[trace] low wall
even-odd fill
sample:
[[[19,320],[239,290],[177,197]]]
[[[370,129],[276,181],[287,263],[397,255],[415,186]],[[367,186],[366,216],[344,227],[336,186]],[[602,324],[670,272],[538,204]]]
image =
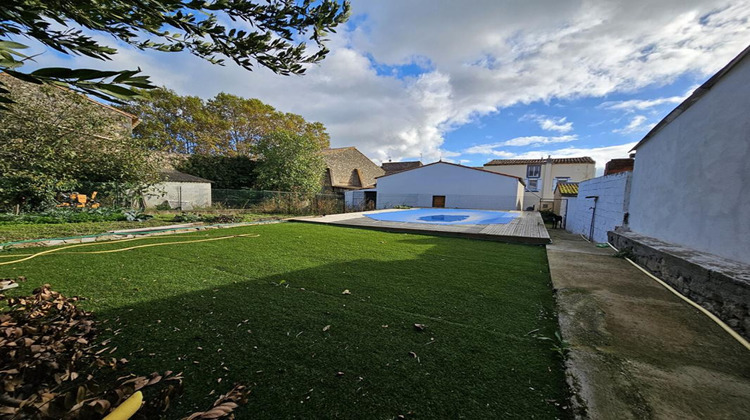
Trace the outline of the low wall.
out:
[[[750,266],[710,254],[683,247],[631,232],[610,231],[608,235],[610,243],[621,251],[628,250],[633,261],[670,285],[684,295],[713,313],[746,338],[750,338]]]
[[[631,176],[632,172],[624,172],[591,179],[579,183],[579,192],[577,197],[568,199],[565,228],[571,233],[582,234],[588,238],[591,232],[592,217],[594,217],[593,241],[602,243],[607,241],[607,232],[623,224],[623,219],[628,210],[628,200]],[[587,199],[586,196],[598,196],[594,215],[594,199]]]

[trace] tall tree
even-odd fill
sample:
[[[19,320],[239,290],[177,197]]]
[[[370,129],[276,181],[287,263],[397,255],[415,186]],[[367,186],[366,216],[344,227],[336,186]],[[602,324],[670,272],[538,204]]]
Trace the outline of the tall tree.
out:
[[[253,145],[264,135],[273,131],[277,124],[278,112],[271,106],[264,103],[257,99],[247,99],[234,95],[222,92],[207,101],[205,111],[216,118],[210,125],[204,126],[208,130],[213,130],[213,135],[207,135],[217,141],[209,150],[215,153],[223,155],[251,155]]]
[[[98,185],[116,183],[123,187],[151,183],[157,180],[156,170],[149,156],[151,145],[147,139],[131,139],[130,132],[133,121],[131,116],[93,102],[83,96],[55,86],[41,86],[19,81],[4,75],[0,76],[12,89],[12,99],[17,102],[11,109],[0,113],[0,207],[21,205],[27,208],[44,207],[52,203],[57,192],[76,189],[85,184],[97,183]]]
[[[201,128],[206,126],[210,117],[204,113],[204,102],[197,96],[181,96],[170,90],[162,88],[140,93],[145,98],[125,105],[119,108],[137,116],[141,122],[133,131],[134,138],[141,140],[151,140],[156,148],[167,152],[188,154],[196,151],[200,144],[211,141],[202,137]]]
[[[277,131],[265,136],[256,144],[255,149],[258,158],[256,170],[256,184],[259,189],[278,191],[288,191],[304,193],[314,193],[321,190],[321,179],[325,169],[325,163],[322,157],[320,143],[313,138],[306,136],[284,131]]]
[[[138,116],[143,122],[134,131],[134,135],[139,138],[156,140],[161,149],[169,152],[209,154],[224,156],[249,156],[253,154],[255,144],[264,136],[277,131],[286,131],[297,135],[310,137],[324,147],[328,147],[330,138],[323,124],[317,122],[309,123],[300,115],[281,112],[257,99],[248,99],[225,93],[221,93],[206,101],[190,96],[181,96],[170,90],[164,89],[156,89],[144,93],[144,97],[127,104],[121,108]]]
[[[45,68],[28,73],[19,68],[32,58],[21,53],[27,46],[17,41],[21,38],[32,39],[63,54],[82,55],[101,60],[111,60],[118,50],[100,40],[110,37],[140,49],[168,52],[187,51],[212,63],[221,64],[227,59],[250,71],[257,63],[283,75],[304,73],[306,64],[318,62],[326,56],[325,36],[348,18],[349,3],[332,0],[287,0],[249,1],[229,0],[109,0],[87,1],[69,0],[51,1],[29,0],[3,0],[0,10],[0,69],[10,75],[34,83],[52,82],[62,84],[74,90],[114,101],[129,98],[137,94],[133,87],[152,88],[147,76],[139,76],[140,70],[104,71],[89,69]],[[0,85],[0,106],[9,101],[8,90]],[[307,52],[306,39],[317,45],[317,51]]]

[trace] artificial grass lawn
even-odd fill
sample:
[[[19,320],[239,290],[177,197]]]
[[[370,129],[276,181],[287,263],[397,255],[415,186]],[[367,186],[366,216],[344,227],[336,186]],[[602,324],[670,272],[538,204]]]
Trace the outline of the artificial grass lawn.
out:
[[[204,237],[256,232],[260,237],[148,248],[105,255],[51,254],[14,265],[0,267],[0,277],[27,276],[27,281],[9,294],[26,294],[44,282],[65,294],[87,297],[82,303],[100,318],[119,322],[122,331],[112,342],[119,347],[114,356],[129,358],[132,372],[142,374],[164,370],[185,371],[185,392],[169,415],[174,417],[209,406],[217,394],[228,390],[233,382],[244,382],[253,388],[249,403],[238,411],[239,418],[363,418],[382,419],[411,414],[418,418],[544,418],[569,417],[554,404],[564,405],[565,390],[561,362],[548,343],[531,337],[531,330],[551,337],[557,326],[545,250],[538,247],[292,223],[281,223],[170,236],[125,243],[105,243],[75,250],[87,251]],[[420,333],[412,325],[422,323],[428,327]]]
[[[143,228],[160,226],[178,223],[172,221],[176,213],[167,214],[158,214],[152,219],[139,222],[114,221],[72,223],[44,224],[0,222],[0,243],[25,240],[57,238],[97,234],[113,230]],[[287,215],[245,213],[237,215],[245,222],[249,222],[270,219],[278,219]]]

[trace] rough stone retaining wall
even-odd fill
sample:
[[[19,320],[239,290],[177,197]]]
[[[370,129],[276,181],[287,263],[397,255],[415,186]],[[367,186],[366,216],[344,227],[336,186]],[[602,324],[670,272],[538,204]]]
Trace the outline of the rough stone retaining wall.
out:
[[[684,295],[713,313],[746,338],[750,339],[750,266],[738,262],[630,232],[610,231],[608,234],[609,242],[619,250],[631,253],[628,257],[635,262],[676,289]]]

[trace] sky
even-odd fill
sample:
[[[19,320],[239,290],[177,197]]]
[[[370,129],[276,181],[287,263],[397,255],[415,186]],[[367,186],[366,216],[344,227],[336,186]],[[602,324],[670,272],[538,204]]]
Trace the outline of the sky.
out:
[[[307,120],[323,122],[331,135],[331,147],[355,146],[377,163],[417,159],[427,163],[440,159],[477,167],[493,159],[586,156],[595,158],[599,174],[609,159],[627,157],[630,148],[690,93],[750,44],[750,0],[735,1],[653,0],[608,1],[604,0],[547,0],[541,1],[353,0],[351,20],[328,39],[329,55],[322,63],[310,67],[303,76],[280,76],[260,67],[251,73],[230,63],[221,68],[185,53],[142,52],[102,37],[103,41],[118,48],[119,52],[111,62],[99,62],[83,57],[66,57],[46,50],[37,59],[37,65],[123,69],[140,68],[156,82],[180,93],[210,98],[221,91],[262,100],[282,111],[300,114]]]

